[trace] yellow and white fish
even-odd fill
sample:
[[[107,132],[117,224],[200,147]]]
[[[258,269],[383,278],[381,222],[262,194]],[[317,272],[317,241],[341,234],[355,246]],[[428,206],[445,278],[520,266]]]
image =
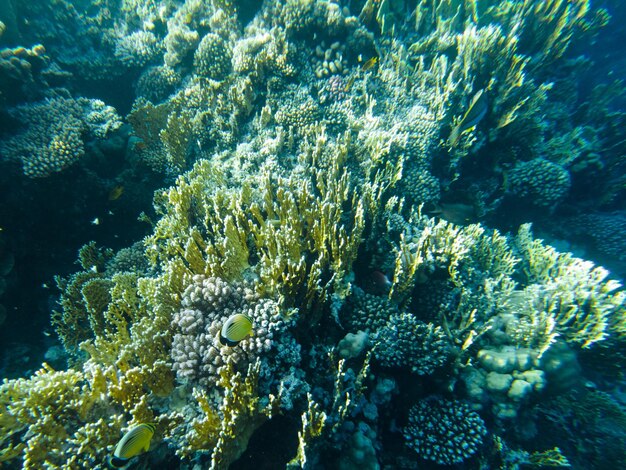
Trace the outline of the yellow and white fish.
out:
[[[151,440],[155,431],[155,425],[152,423],[143,423],[135,426],[128,430],[120,440],[117,445],[110,461],[111,466],[115,468],[121,468],[125,466],[129,460],[138,455],[149,450]]]
[[[229,317],[224,323],[220,333],[219,340],[222,345],[233,347],[248,336],[252,334],[252,320],[247,315],[239,313],[241,314],[235,314]]]
[[[481,88],[472,98],[465,114],[451,131],[448,141],[449,147],[455,147],[460,137],[466,132],[473,130],[476,126],[483,118],[487,114],[489,103],[488,104],[487,93]]]

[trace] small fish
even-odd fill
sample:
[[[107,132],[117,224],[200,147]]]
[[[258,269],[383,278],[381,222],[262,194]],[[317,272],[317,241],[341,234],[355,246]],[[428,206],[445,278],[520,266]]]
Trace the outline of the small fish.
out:
[[[348,80],[344,88],[344,92],[349,92],[355,81],[356,77],[356,76],[354,73]]]
[[[109,201],[114,201],[120,198],[124,192],[124,188],[125,189],[123,185],[117,185],[109,191],[108,198]]]
[[[372,272],[371,277],[372,281],[373,281],[378,285],[382,287],[391,287],[392,283],[389,279],[383,272],[376,270]]]
[[[136,152],[142,152],[147,149],[147,144],[142,140],[136,139],[138,140],[133,140],[132,144],[132,150]]]
[[[118,468],[124,467],[130,459],[140,454],[149,450],[151,440],[155,431],[155,425],[152,423],[142,423],[131,428],[119,441],[110,460],[111,466]]]
[[[100,220],[97,216],[95,219],[91,221],[91,224],[94,225],[98,225],[100,224]]]
[[[466,225],[477,218],[475,205],[462,203],[440,203],[431,211],[429,211],[430,214],[438,216],[447,221],[457,225]]]
[[[378,62],[378,58],[377,56],[373,56],[365,62],[362,66],[362,71],[367,71],[373,68]]]
[[[378,270],[373,270],[369,275],[366,282],[366,290],[376,295],[384,295],[388,293],[393,284],[391,280],[382,272]]]
[[[234,314],[225,321],[220,332],[219,340],[222,345],[233,347],[248,336],[252,334],[252,320],[246,314]]]
[[[488,103],[487,94],[481,88],[473,97],[466,112],[462,118],[452,130],[449,139],[449,146],[452,147],[456,146],[461,135],[468,131],[472,130],[481,121],[488,111]]]

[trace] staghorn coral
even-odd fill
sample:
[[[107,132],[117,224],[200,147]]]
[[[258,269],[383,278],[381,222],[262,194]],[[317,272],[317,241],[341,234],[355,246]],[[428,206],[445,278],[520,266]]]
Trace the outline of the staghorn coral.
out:
[[[408,446],[418,453],[422,459],[431,461],[441,465],[451,465],[459,463],[469,458],[478,451],[487,432],[484,422],[476,412],[471,411],[466,404],[437,397],[430,397],[419,402],[409,410],[408,425],[402,430]]]

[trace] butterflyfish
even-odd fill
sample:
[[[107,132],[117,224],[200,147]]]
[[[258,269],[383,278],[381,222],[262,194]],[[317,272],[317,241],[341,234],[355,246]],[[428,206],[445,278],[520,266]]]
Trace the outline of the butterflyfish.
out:
[[[219,340],[222,345],[233,347],[248,336],[252,334],[252,321],[247,315],[239,313],[231,316],[224,322],[220,333]]]
[[[473,97],[465,114],[450,133],[449,142],[450,147],[454,147],[457,143],[461,135],[467,131],[473,129],[483,118],[486,114],[488,109],[488,103],[487,94],[481,88]]]
[[[111,465],[115,468],[120,468],[125,466],[131,458],[149,450],[151,440],[155,430],[155,425],[151,423],[142,423],[131,428],[119,441],[114,451],[113,456],[110,460]]]
[[[109,191],[108,198],[109,201],[114,201],[120,198],[124,192],[124,186],[122,185],[117,185]]]

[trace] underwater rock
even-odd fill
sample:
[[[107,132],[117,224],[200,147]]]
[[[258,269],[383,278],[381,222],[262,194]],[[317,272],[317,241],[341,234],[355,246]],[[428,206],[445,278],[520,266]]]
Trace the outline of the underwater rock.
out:
[[[361,331],[360,330],[355,333],[347,333],[345,337],[338,343],[337,348],[340,358],[351,359],[357,357],[362,354],[364,350],[368,347],[369,341],[369,336],[367,332]]]

